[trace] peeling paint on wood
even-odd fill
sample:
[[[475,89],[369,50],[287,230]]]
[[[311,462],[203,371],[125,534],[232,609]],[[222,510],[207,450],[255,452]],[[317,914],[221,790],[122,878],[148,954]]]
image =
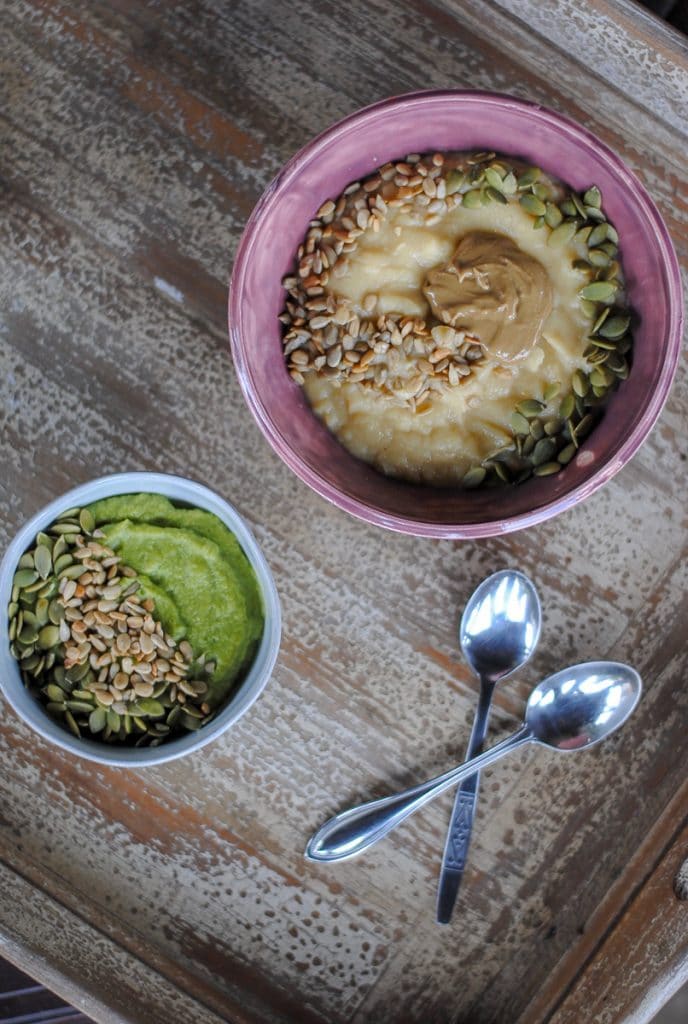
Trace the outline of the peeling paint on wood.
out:
[[[583,506],[531,531],[472,544],[438,543],[385,533],[347,517],[302,486],[264,443],[241,399],[226,340],[226,281],[242,226],[264,187],[289,156],[338,117],[386,95],[426,87],[490,88],[541,101],[576,118],[607,141],[645,181],[666,218],[685,267],[688,248],[686,109],[688,57],[681,39],[625,0],[532,0],[292,3],[204,0],[189,4],[95,0],[87,5],[49,0],[8,0],[2,7],[0,225],[1,542],[35,509],[77,482],[115,470],[155,469],[195,476],[231,500],[251,523],[276,576],[284,611],[284,643],[273,679],[254,709],[224,738],[184,761],[139,773],[98,768],[58,752],[26,729],[3,703],[0,736],[0,926],[4,952],[100,1021],[365,1023],[560,1024],[584,1020],[595,991],[606,995],[599,1021],[647,1021],[670,989],[688,945],[688,917],[672,886],[687,849],[680,825],[688,812],[683,776],[688,746],[685,438],[688,388],[683,364],[659,424],[632,464]],[[568,662],[607,656],[635,662],[646,680],[646,695],[628,727],[576,762],[529,750],[486,772],[465,882],[451,928],[434,925],[435,887],[451,797],[444,797],[360,860],[329,868],[305,864],[304,842],[325,817],[350,803],[424,778],[463,757],[477,690],[457,651],[456,628],[462,606],[480,578],[509,564],[531,573],[545,609],[541,648],[524,672],[498,689],[491,740],[510,732],[535,681]],[[620,984],[624,956],[633,964],[632,985]],[[643,928],[657,941],[654,953],[643,952]]]

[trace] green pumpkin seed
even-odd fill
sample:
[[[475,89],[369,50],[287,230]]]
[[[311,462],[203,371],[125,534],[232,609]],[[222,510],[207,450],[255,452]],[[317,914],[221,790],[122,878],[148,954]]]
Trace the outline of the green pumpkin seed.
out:
[[[469,469],[462,479],[461,482],[462,487],[471,489],[479,486],[484,480],[486,475],[486,471],[483,467],[475,466]]]
[[[545,403],[548,403],[558,396],[561,390],[561,382],[557,381],[554,381],[549,383],[545,386],[543,396]]]
[[[35,569],[23,568],[15,572],[13,579],[13,585],[21,589],[24,589],[33,584],[38,580],[38,574]]]
[[[505,194],[510,195],[514,194],[517,189],[517,181],[513,172],[509,171],[502,180],[501,189]]]
[[[49,620],[57,627],[64,617],[65,610],[61,603],[56,599],[54,599],[49,602],[48,611]]]
[[[583,195],[583,200],[586,205],[598,209],[601,207],[602,199],[601,192],[597,186],[591,186]]]
[[[163,705],[158,701],[151,698],[143,698],[138,700],[132,709],[132,713],[139,717],[162,717],[165,712]]]
[[[606,339],[615,340],[620,339],[626,332],[630,324],[630,315],[616,315],[610,317],[602,326],[599,331],[600,335]]]
[[[545,222],[549,227],[554,228],[558,227],[563,222],[563,215],[560,210],[554,203],[546,202]]]
[[[576,217],[578,214],[578,209],[569,197],[560,203],[560,209],[565,216],[572,217]]]
[[[45,705],[48,712],[54,715],[59,715],[60,717],[64,714],[65,708],[63,704],[53,702],[49,702]]]
[[[589,382],[587,376],[579,369],[573,374],[572,381],[573,392],[580,397],[585,397],[589,390]]]
[[[562,420],[556,417],[552,417],[544,422],[544,431],[546,436],[555,436],[560,433],[562,426]]]
[[[51,701],[58,703],[63,703],[65,699],[65,695],[62,689],[57,685],[53,684],[49,684],[45,689],[46,694]]]
[[[70,553],[64,553],[57,557],[54,563],[54,569],[55,575],[59,577],[64,569],[73,563],[74,559]]]
[[[52,551],[53,562],[55,562],[60,556],[66,552],[67,548],[67,543],[64,536],[59,536],[55,541]]]
[[[107,715],[103,707],[98,707],[90,712],[88,723],[90,731],[95,734],[103,731],[106,724]]]
[[[106,713],[106,720],[108,728],[110,729],[112,733],[118,733],[120,726],[120,717],[116,712],[110,709]]]
[[[597,304],[587,299],[581,298],[580,301],[580,306],[584,316],[593,321],[597,315]]]
[[[611,307],[605,307],[596,319],[591,330],[591,334],[596,334],[599,329],[609,316],[611,311]]]
[[[517,185],[519,190],[529,188],[537,182],[540,176],[541,172],[539,168],[533,166],[529,168],[518,177]]]
[[[608,267],[610,262],[609,256],[601,249],[591,249],[588,253],[588,260],[594,267],[601,268]]]
[[[13,618],[10,622],[9,626],[8,635],[10,643],[14,641],[17,635],[18,629],[17,623],[17,619]]]
[[[535,446],[536,440],[533,436],[529,434],[523,442],[522,453],[525,457],[531,454]]]
[[[65,712],[65,720],[70,730],[76,737],[80,738],[81,734],[80,730],[73,715],[71,711],[67,710]]]
[[[594,417],[590,414],[586,414],[575,428],[574,432],[576,440],[580,440],[587,436],[595,423]]]
[[[599,302],[612,302],[618,289],[616,284],[610,281],[596,281],[585,286],[580,290],[579,295],[584,299]]]
[[[596,246],[606,241],[607,237],[608,226],[606,222],[603,221],[594,227],[588,239],[588,246],[591,248]]]
[[[24,623],[30,626],[38,627],[38,619],[34,612],[29,609],[22,609],[18,616],[18,630],[20,631]]]
[[[530,214],[536,217],[544,217],[546,211],[546,207],[544,202],[536,196],[530,193],[525,193],[519,198],[520,205]]]
[[[462,205],[468,208],[478,208],[481,204],[481,191],[473,189],[464,193],[462,197]]]
[[[539,229],[545,226],[545,220],[543,215],[534,219],[532,227],[533,227],[533,230]]]
[[[588,219],[587,218],[587,214],[585,206],[581,200],[576,193],[572,192],[570,197],[576,211],[576,214],[584,220]]]
[[[572,265],[573,269],[580,271],[590,272],[592,270],[591,266],[587,261],[583,259],[578,258],[573,261]]]
[[[95,520],[91,511],[87,508],[83,508],[79,514],[79,524],[83,532],[87,534],[91,534],[95,528]]]
[[[508,200],[502,191],[491,186],[488,186],[485,191],[486,196],[488,196],[490,200],[498,202],[502,204],[507,204]]]
[[[533,473],[535,476],[542,477],[552,475],[559,472],[562,467],[559,462],[551,461],[533,467]]]
[[[485,179],[489,186],[496,190],[501,192],[502,188],[502,175],[493,167],[489,167],[485,169]]]
[[[60,642],[59,637],[59,628],[55,625],[51,624],[43,627],[38,635],[38,643],[41,649],[46,650],[55,646]]]
[[[24,624],[18,636],[18,640],[23,645],[30,645],[35,643],[38,637],[38,630],[35,625]]]
[[[607,223],[607,238],[610,244],[618,245],[619,239],[618,233],[611,223]]]
[[[88,570],[84,565],[75,563],[67,566],[61,571],[60,578],[64,578],[76,580]]]
[[[84,712],[90,714],[93,710],[93,704],[89,702],[70,699],[65,702],[67,707],[73,712]]]
[[[609,241],[605,241],[599,245],[599,248],[603,250],[610,258],[610,259],[614,259],[618,253],[618,249],[617,245]]]
[[[139,732],[143,733],[147,733],[147,727],[144,721],[140,718],[136,716],[132,716],[132,721],[133,725]],[[176,705],[180,708],[182,706]]]
[[[549,462],[555,454],[557,446],[555,440],[549,437],[544,437],[538,440],[532,453],[531,460],[534,467]]]
[[[527,419],[530,419],[540,414],[545,408],[545,404],[535,399],[525,399],[516,404],[516,410]]]
[[[180,716],[181,712],[181,705],[175,704],[172,708],[167,715],[166,720],[167,724],[171,727],[175,725]]]
[[[90,667],[87,660],[84,662],[70,668],[66,673],[66,681],[72,684],[79,683],[85,678],[89,671]]]
[[[79,531],[79,524],[76,522],[55,522],[50,528],[50,533],[57,535],[76,535]]]
[[[580,228],[579,228],[574,236],[574,241],[583,244],[587,245],[587,242],[592,229],[591,225],[586,225]]]
[[[35,568],[41,578],[45,580],[51,572],[52,566],[52,558],[51,551],[47,546],[40,544],[36,549],[34,555],[34,560]]]
[[[17,567],[19,569],[32,569],[35,567],[33,553],[31,552],[25,552],[20,558]]]
[[[43,589],[45,585],[45,581],[39,578],[38,580],[28,586],[24,588],[24,595],[34,595],[33,600],[38,596],[38,592]]]
[[[56,518],[58,522],[68,519],[71,520],[75,520],[78,515],[80,511],[80,507],[73,507],[59,514]]]
[[[40,627],[47,625],[49,620],[49,602],[44,598],[39,598],[36,604],[36,615],[37,625]]]
[[[465,181],[465,174],[457,169],[452,169],[448,174],[446,180],[446,190],[448,195],[451,195],[459,191]]]
[[[530,423],[530,427],[529,431],[531,436],[538,442],[544,435],[544,426],[539,418],[533,418]]]
[[[201,728],[201,722],[197,719],[188,714],[186,710],[182,713],[181,724],[188,730],[194,731]],[[155,741],[150,745],[154,745]]]
[[[576,231],[576,225],[575,221],[565,221],[552,231],[546,243],[551,247],[560,248],[570,243]]]
[[[488,464],[498,479],[503,483],[510,483],[511,481],[508,470],[504,464],[500,461],[490,461]],[[196,715],[196,709],[192,709],[190,705],[185,705],[184,711],[188,713],[193,713],[193,717],[202,718],[202,713],[198,712]]]
[[[614,342],[608,341],[601,338],[593,338],[591,341],[591,347],[594,349],[608,351],[614,351],[616,347]]]
[[[608,390],[607,386],[594,384],[592,387],[592,394],[595,399],[600,399],[606,396]],[[588,399],[587,406],[593,407],[598,405],[598,402],[590,399]]]
[[[558,454],[557,461],[562,465],[567,465],[572,460],[576,453],[578,447],[573,443],[566,445]]]
[[[515,411],[511,414],[510,421],[511,427],[514,433],[524,435],[529,432],[529,423],[526,417],[524,417],[519,411]]]
[[[545,202],[550,199],[551,191],[550,187],[546,184],[542,182],[537,182],[532,187],[532,193],[543,202]]]

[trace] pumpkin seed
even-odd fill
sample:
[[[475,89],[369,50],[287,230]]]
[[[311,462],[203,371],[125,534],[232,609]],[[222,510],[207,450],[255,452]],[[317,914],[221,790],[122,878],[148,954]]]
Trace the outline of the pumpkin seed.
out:
[[[73,521],[77,517],[80,511],[80,507],[73,507],[63,512],[55,518],[59,522],[68,519]]]
[[[541,172],[539,168],[534,166],[526,169],[526,171],[518,177],[517,184],[518,189],[521,190],[528,188],[535,184],[539,179]]]
[[[533,467],[533,474],[536,476],[548,476],[559,472],[562,467],[557,461],[551,461]]]
[[[45,705],[48,712],[54,715],[62,716],[65,710],[64,705],[59,703],[49,702]]]
[[[582,244],[587,244],[588,239],[590,234],[592,230],[592,226],[586,225],[578,229],[574,237],[574,240]]]
[[[602,302],[611,302],[614,298],[618,289],[616,284],[611,281],[596,281],[585,286],[580,290],[579,295],[584,299]]]
[[[37,624],[42,627],[48,624],[49,616],[49,604],[46,598],[39,598],[36,604],[36,616]]]
[[[25,623],[22,628],[18,636],[19,642],[23,645],[30,645],[35,643],[38,637],[38,630],[36,626]]]
[[[610,263],[610,257],[601,249],[591,249],[588,253],[588,260],[594,267],[601,268],[608,267]]]
[[[576,217],[578,214],[578,209],[570,198],[567,198],[560,203],[560,209],[566,216],[571,217]]]
[[[54,574],[59,577],[64,569],[73,563],[74,559],[70,553],[63,553],[57,557],[54,563]]]
[[[501,190],[508,195],[511,195],[515,193],[517,188],[517,181],[513,172],[509,171],[504,177],[502,181]]]
[[[544,216],[540,216],[535,218],[532,225],[534,230],[542,228],[545,224]]]
[[[181,723],[187,730],[194,731],[201,728],[202,722],[191,716],[184,711],[182,714]],[[156,745],[158,741],[154,740],[151,744],[151,746]]]
[[[49,601],[48,612],[49,621],[58,626],[64,617],[65,610],[62,604],[56,599]]]
[[[111,709],[108,709],[106,713],[106,720],[107,726],[111,731],[113,733],[118,733],[120,726],[120,718],[119,714]]]
[[[591,248],[596,246],[605,241],[606,241],[608,228],[606,221],[603,221],[596,225],[591,232],[588,239],[588,246]]]
[[[70,521],[66,522],[56,522],[49,528],[51,534],[68,536],[69,535],[76,535],[79,531],[79,523]]]
[[[35,568],[39,576],[45,581],[52,570],[52,558],[51,551],[45,544],[39,544],[36,549],[34,555],[34,560]]]
[[[543,201],[536,196],[530,193],[524,193],[519,200],[520,204],[527,212],[536,217],[544,217],[546,211],[546,207]]]
[[[576,221],[564,221],[551,232],[547,241],[549,246],[557,248],[562,247],[571,242],[576,231]]]
[[[38,643],[42,650],[46,650],[55,646],[59,643],[59,628],[55,625],[51,624],[43,627],[38,634]]]
[[[545,222],[550,228],[555,228],[561,224],[563,220],[563,215],[560,210],[559,207],[552,203],[548,202],[546,205]]]
[[[550,461],[555,454],[557,446],[555,440],[549,437],[544,437],[538,440],[532,453],[531,460],[534,468]]]
[[[605,215],[601,210],[595,207],[589,206],[585,206],[585,212],[588,219],[597,222],[601,222],[606,220]]]
[[[600,189],[596,186],[591,186],[583,195],[583,200],[587,207],[588,206],[599,209],[601,206],[602,199]]]
[[[484,481],[486,475],[486,471],[483,467],[475,466],[469,469],[463,477],[461,481],[462,488],[474,488],[478,486]]]
[[[67,543],[64,536],[59,536],[55,541],[52,551],[53,562],[55,562],[60,556],[66,552],[67,548]]]
[[[542,182],[537,182],[532,187],[532,193],[539,199],[544,202],[550,199],[550,193],[551,191],[549,186]]]
[[[607,223],[607,239],[610,244],[618,245],[619,237],[617,232],[615,228],[609,223]]]
[[[71,732],[77,737],[81,737],[81,732],[71,711],[66,709],[65,714],[65,720]]]
[[[562,423],[560,419],[556,417],[552,417],[543,423],[545,435],[550,436],[555,436],[559,434],[562,427]]]
[[[92,514],[88,508],[82,508],[79,514],[79,524],[83,532],[87,534],[91,534],[95,528],[95,520]]]
[[[590,414],[586,414],[575,428],[574,432],[576,441],[582,439],[588,435],[593,426],[595,421],[593,416]]]
[[[557,461],[562,465],[567,465],[572,460],[576,453],[577,447],[573,442],[561,449],[557,456]]]
[[[630,324],[630,315],[616,315],[611,317],[599,328],[599,334],[604,338],[612,340],[620,339],[626,332]]]
[[[447,194],[451,195],[459,191],[465,181],[465,174],[457,169],[452,169],[448,174],[446,180],[446,186]]]
[[[103,707],[99,706],[92,710],[89,715],[88,725],[91,732],[95,734],[103,731],[105,727],[107,715]]]
[[[518,412],[527,419],[530,419],[540,414],[545,409],[545,404],[535,399],[525,399],[516,404],[516,411]]]
[[[156,718],[164,716],[165,710],[163,705],[158,701],[151,698],[142,698],[137,701],[135,706],[132,710],[132,713],[140,717],[152,717]]]
[[[530,423],[530,427],[529,431],[531,436],[538,442],[544,436],[544,427],[541,420],[538,418],[533,418]]]
[[[66,578],[74,581],[84,574],[87,570],[86,566],[76,563],[66,567],[61,571],[60,576],[62,578]]]
[[[501,192],[503,180],[501,174],[493,167],[489,167],[485,169],[485,179],[490,187]]]
[[[601,312],[597,318],[591,330],[591,334],[596,334],[603,323],[605,322],[611,311],[611,307],[605,307]]]
[[[570,197],[576,211],[576,214],[581,217],[585,221],[587,218],[587,213],[584,204],[575,192],[572,192]]]
[[[529,423],[526,417],[524,417],[519,411],[515,411],[511,414],[510,423],[512,429],[515,434],[520,434],[524,435],[529,433]]]
[[[65,699],[65,695],[62,689],[57,685],[49,683],[45,690],[46,694],[50,700],[56,703],[63,703]]]
[[[25,552],[20,558],[17,567],[19,569],[34,569],[34,558],[32,552]]]
[[[38,578],[38,574],[35,569],[23,568],[15,572],[13,579],[13,585],[21,589],[24,589],[33,584]]]
[[[548,403],[560,394],[561,386],[561,382],[557,381],[549,383],[545,386],[543,396],[545,403]]]
[[[93,710],[93,704],[89,702],[69,699],[65,702],[66,706],[73,712],[85,712],[90,714]]]
[[[591,346],[593,349],[609,351],[614,351],[616,347],[614,342],[608,341],[601,338],[593,338],[591,341]]]
[[[481,204],[481,191],[473,189],[464,193],[462,197],[462,205],[468,208],[478,208]]]
[[[485,191],[486,196],[488,196],[490,200],[496,201],[502,204],[507,204],[508,200],[501,190],[495,188],[491,186],[488,186]]]
[[[572,266],[575,270],[581,271],[590,272],[592,269],[591,265],[584,259],[577,258],[573,261]]]
[[[572,379],[572,385],[574,393],[580,397],[585,397],[589,390],[589,382],[587,376],[579,369],[574,372]]]

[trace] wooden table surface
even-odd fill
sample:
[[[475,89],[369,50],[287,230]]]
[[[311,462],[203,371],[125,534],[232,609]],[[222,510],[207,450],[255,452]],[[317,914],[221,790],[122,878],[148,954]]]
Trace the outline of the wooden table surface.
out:
[[[223,739],[181,762],[139,772],[100,768],[57,751],[24,726],[3,701],[0,729],[0,951],[100,1021],[195,1024],[218,1022],[504,1022],[514,1024],[646,1021],[688,972],[688,904],[674,895],[674,880],[688,851],[686,587],[686,449],[688,390],[684,363],[660,422],[634,462],[584,505],[533,530],[479,543],[434,542],[394,535],[357,522],[308,491],[268,448],[242,401],[227,348],[226,283],[241,228],[265,185],[293,152],[335,119],[386,95],[427,87],[495,89],[542,102],[579,120],[611,145],[643,179],[665,217],[681,257],[688,253],[688,54],[684,39],[626,0],[489,0],[184,2],[6,0],[2,7],[0,196],[1,540],[5,543],[30,513],[78,482],[116,470],[162,470],[193,476],[229,498],[251,523],[275,574],[284,612],[284,641],[273,679],[255,707]],[[467,875],[451,927],[434,924],[436,880],[451,797],[447,795],[361,859],[326,868],[307,864],[301,855],[308,836],[327,816],[351,802],[420,780],[462,758],[477,690],[456,649],[456,621],[478,580],[505,565],[528,571],[543,595],[544,623],[540,650],[517,680],[500,686],[490,736],[497,741],[518,722],[531,684],[564,664],[598,656],[632,661],[644,675],[647,691],[631,723],[601,747],[572,760],[529,748],[486,773]]]

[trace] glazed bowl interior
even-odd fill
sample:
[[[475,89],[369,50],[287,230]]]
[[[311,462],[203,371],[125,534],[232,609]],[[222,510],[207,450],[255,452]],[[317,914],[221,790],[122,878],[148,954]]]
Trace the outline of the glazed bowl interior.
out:
[[[8,629],[4,629],[0,642],[0,689],[17,713],[42,736],[65,750],[101,764],[139,768],[163,763],[198,750],[224,732],[246,712],[260,694],[269,680],[279,649],[281,623],[279,599],[269,567],[252,534],[237,511],[213,491],[190,480],[170,475],[151,473],[124,473],[98,479],[78,487],[50,503],[22,527],[8,548],[0,565],[0,609],[6,609],[10,600],[13,576],[20,556],[31,545],[39,531],[44,530],[66,509],[87,504],[109,496],[142,492],[165,495],[176,504],[204,509],[213,513],[233,532],[254,570],[262,597],[265,619],[262,639],[250,668],[213,719],[200,729],[155,747],[121,747],[73,735],[57,724],[24,686],[17,663],[10,652]]]
[[[361,519],[404,532],[439,537],[477,537],[494,535],[537,523],[581,501],[609,479],[632,457],[653,425],[666,399],[678,357],[682,324],[682,297],[676,256],[661,216],[640,183],[611,150],[580,126],[555,113],[513,98],[483,93],[440,92],[402,96],[362,110],[329,129],[298,153],[271,184],[250,218],[239,248],[230,288],[229,324],[232,352],[245,398],[269,442],[296,474],[321,495]],[[286,297],[280,279],[293,268],[295,252],[320,204],[389,160],[402,158],[409,152],[488,149],[527,160],[580,191],[596,183],[602,191],[605,212],[619,232],[622,264],[636,321],[632,373],[610,400],[604,417],[576,459],[555,476],[531,480],[519,487],[466,491],[414,485],[389,479],[348,453],[312,413],[302,390],[290,380],[283,362],[279,318]]]

